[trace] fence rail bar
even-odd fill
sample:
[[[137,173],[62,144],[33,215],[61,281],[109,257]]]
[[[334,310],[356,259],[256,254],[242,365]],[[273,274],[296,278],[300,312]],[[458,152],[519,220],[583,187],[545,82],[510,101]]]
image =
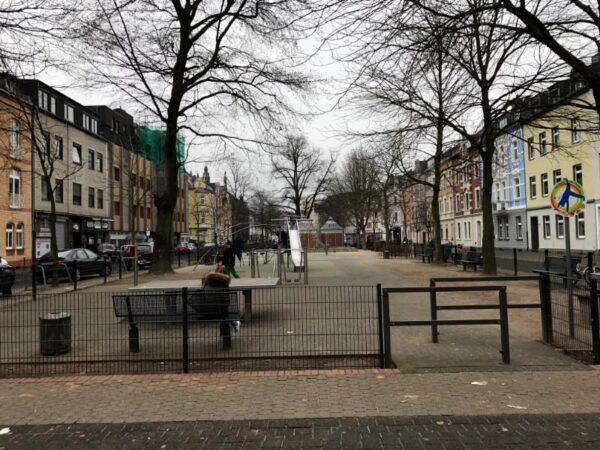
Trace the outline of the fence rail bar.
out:
[[[494,309],[496,310],[500,307],[496,304],[494,305],[468,304],[463,305],[438,305],[436,310],[487,310]]]
[[[433,324],[442,325],[499,325],[502,321],[499,319],[440,319],[436,320],[421,320],[399,321],[390,321],[389,324],[391,326],[429,326]],[[496,305],[495,309],[498,309],[498,306]]]
[[[494,285],[492,286],[450,286],[416,287],[387,288],[383,290],[389,293],[423,293],[438,292],[436,293],[445,292],[467,292],[490,291],[498,291],[505,288],[506,286]]]
[[[530,275],[528,276],[525,275],[521,276],[491,276],[469,277],[437,277],[429,279],[435,283],[440,282],[473,282],[496,281],[538,281],[540,277],[539,275]]]

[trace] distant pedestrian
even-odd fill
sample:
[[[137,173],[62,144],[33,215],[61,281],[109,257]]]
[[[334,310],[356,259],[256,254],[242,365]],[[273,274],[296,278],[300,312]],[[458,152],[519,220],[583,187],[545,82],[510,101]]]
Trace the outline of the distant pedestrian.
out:
[[[235,255],[233,247],[231,241],[226,241],[225,248],[223,253],[223,257],[224,273],[234,278],[240,278],[238,274],[236,273],[235,268]]]
[[[233,241],[233,247],[234,253],[237,257],[241,265],[242,261],[242,258],[244,246],[244,243],[240,236],[236,236]]]

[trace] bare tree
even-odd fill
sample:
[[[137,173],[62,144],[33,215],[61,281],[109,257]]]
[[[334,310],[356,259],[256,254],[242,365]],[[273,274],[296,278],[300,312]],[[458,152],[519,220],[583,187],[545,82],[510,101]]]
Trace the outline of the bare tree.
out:
[[[287,135],[284,148],[271,158],[273,176],[284,184],[284,191],[281,197],[285,204],[289,204],[292,212],[297,216],[303,216],[310,218],[316,202],[328,188],[335,162],[333,156],[328,160],[323,160],[320,155],[320,151],[309,147],[308,143],[303,136]]]
[[[248,230],[250,213],[247,202],[247,194],[252,185],[251,175],[242,162],[234,158],[230,158],[228,164],[228,172],[229,176],[227,186],[231,199],[232,221],[233,226],[232,235],[247,240],[249,236]]]
[[[264,243],[268,237],[268,233],[271,233],[280,226],[276,222],[283,217],[282,211],[277,204],[276,200],[266,191],[256,191],[251,198],[249,207],[254,226],[260,227],[261,233],[260,237],[262,242]]]
[[[359,242],[365,242],[366,236],[366,229],[370,218],[375,221],[377,214],[377,208],[380,198],[380,194],[377,188],[377,169],[373,161],[373,157],[365,151],[360,149],[352,152],[345,162],[335,181],[334,190],[344,202],[345,208],[347,209],[350,224],[355,227],[359,238]]]
[[[286,94],[304,88],[308,80],[301,74],[288,70],[280,63],[285,58],[285,47],[293,44],[288,32],[290,26],[297,18],[296,13],[304,6],[302,1],[276,2],[257,0],[230,1],[176,0],[132,0],[127,2],[96,0],[83,0],[88,4],[81,17],[80,28],[87,31],[78,55],[86,61],[84,70],[93,76],[93,82],[109,85],[165,126],[164,163],[157,167],[157,187],[154,193],[154,200],[157,211],[157,232],[152,271],[157,274],[172,271],[169,260],[172,236],[172,218],[177,198],[177,176],[181,163],[177,154],[178,135],[183,132],[203,138],[219,139],[233,146],[264,142],[259,133],[277,130],[276,124],[287,117],[291,111],[285,102]],[[240,128],[247,127],[242,133],[236,133],[230,118],[225,124],[224,116],[236,118]]]

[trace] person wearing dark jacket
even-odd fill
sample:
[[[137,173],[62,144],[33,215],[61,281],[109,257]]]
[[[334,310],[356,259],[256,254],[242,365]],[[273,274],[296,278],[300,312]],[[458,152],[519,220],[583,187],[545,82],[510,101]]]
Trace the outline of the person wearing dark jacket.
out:
[[[234,278],[240,278],[235,269],[235,253],[231,242],[227,240],[223,254],[223,259],[224,273]]]

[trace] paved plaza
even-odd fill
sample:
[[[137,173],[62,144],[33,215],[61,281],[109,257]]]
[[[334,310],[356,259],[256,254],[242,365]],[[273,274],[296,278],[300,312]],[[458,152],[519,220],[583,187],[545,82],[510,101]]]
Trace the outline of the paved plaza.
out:
[[[263,447],[296,448],[322,447],[329,448],[474,448],[501,447],[534,448],[591,448],[600,446],[600,372],[541,342],[540,310],[536,309],[512,309],[509,317],[512,364],[502,364],[499,356],[500,340],[498,326],[440,327],[440,344],[432,344],[428,327],[392,330],[392,356],[397,369],[212,373],[118,376],[78,376],[0,380],[0,429],[0,447],[9,448],[247,448]],[[428,286],[430,276],[465,276],[463,270],[452,266],[440,267],[406,259],[384,260],[372,252],[310,254],[310,285],[371,285],[380,283],[385,287]],[[392,320],[428,319],[429,303],[426,294],[390,296]],[[508,283],[509,303],[537,301],[538,287],[535,282]],[[490,293],[438,294],[439,304],[490,302],[498,301]],[[200,276],[207,268],[186,268],[171,277],[177,280]],[[127,288],[128,279],[119,284],[95,287],[91,291],[115,292]],[[461,317],[487,317],[498,312],[494,311],[460,312]],[[446,317],[458,317],[455,312],[440,312]],[[245,265],[238,270],[243,276],[250,270]]]

